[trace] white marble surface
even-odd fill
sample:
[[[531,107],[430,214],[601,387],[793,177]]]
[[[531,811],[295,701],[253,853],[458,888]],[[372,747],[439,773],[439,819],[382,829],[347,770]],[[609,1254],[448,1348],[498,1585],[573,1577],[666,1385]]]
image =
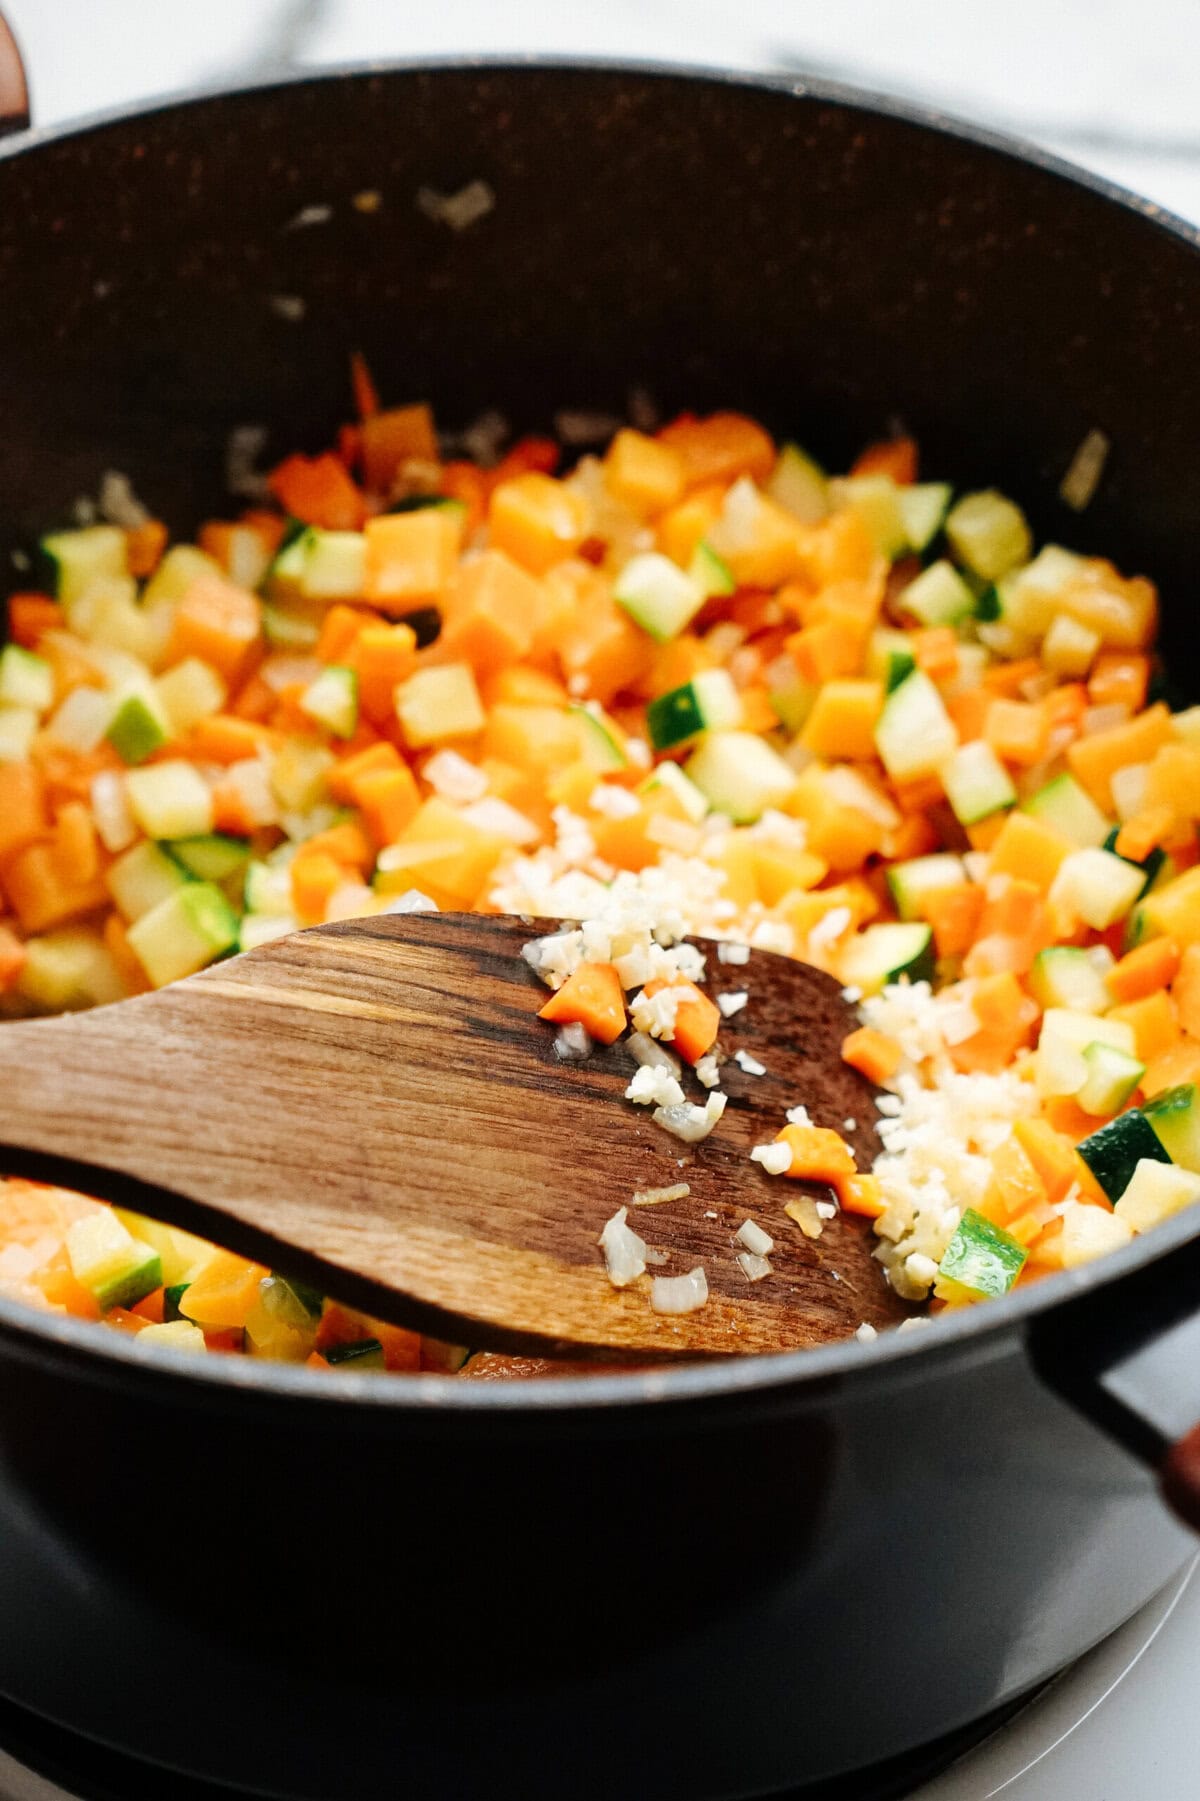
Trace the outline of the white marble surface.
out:
[[[648,0],[440,0],[231,0],[5,0],[26,51],[39,119],[50,122],[128,99],[251,71],[388,56],[543,50],[692,61],[733,67],[805,70],[934,101],[955,112],[1030,136],[1200,222],[1200,0],[982,0]]]

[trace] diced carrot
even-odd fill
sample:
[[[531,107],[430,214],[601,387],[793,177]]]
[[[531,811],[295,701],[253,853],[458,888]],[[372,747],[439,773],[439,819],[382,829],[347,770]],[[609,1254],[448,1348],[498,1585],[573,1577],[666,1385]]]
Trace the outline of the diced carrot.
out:
[[[487,475],[489,492],[497,486],[518,476],[530,473],[554,475],[562,459],[559,445],[552,439],[530,435],[517,441]]]
[[[438,600],[454,572],[459,549],[461,522],[453,509],[430,507],[406,513],[383,515],[368,521],[365,527],[366,549],[364,600],[385,611],[404,612]]]
[[[1096,1130],[1097,1118],[1083,1111],[1072,1097],[1054,1096],[1046,1099],[1043,1104],[1044,1117],[1050,1126],[1076,1144]]]
[[[24,945],[9,927],[0,924],[0,995],[11,992],[17,981],[25,964],[27,953]]]
[[[895,782],[891,784],[897,805],[905,816],[924,815],[931,808],[944,804],[945,796],[940,779],[934,774],[926,776],[919,776],[905,782]]]
[[[1124,1003],[1139,1000],[1161,989],[1171,988],[1181,967],[1181,950],[1169,936],[1150,940],[1124,955],[1105,975],[1105,982],[1115,1003]],[[1193,948],[1200,964],[1200,946]]]
[[[102,934],[105,944],[116,965],[122,982],[128,994],[132,995],[150,991],[152,987],[141,962],[129,944],[127,929],[124,921],[118,912],[112,911],[105,917]]]
[[[1032,882],[1044,893],[1048,891],[1061,863],[1076,847],[1071,841],[1032,816],[1017,810],[1006,815],[1003,826],[990,851],[991,858],[990,873],[994,875],[1004,874]]]
[[[338,428],[334,445],[334,452],[340,462],[352,473],[360,472],[362,457],[362,430],[359,424],[344,421]]]
[[[468,542],[485,522],[489,487],[486,475],[473,464],[465,461],[451,461],[442,466],[438,489],[445,497],[457,500],[465,506],[466,514],[463,523],[463,536]]]
[[[46,803],[45,784],[39,769],[31,763],[11,762],[0,764],[0,865],[30,844],[49,835],[50,825]]]
[[[976,937],[986,893],[980,885],[965,882],[932,891],[923,897],[923,912],[934,933],[936,951],[939,958],[963,957]]]
[[[244,680],[261,647],[261,604],[255,595],[217,576],[200,575],[191,583],[178,604],[165,659],[168,665],[194,656],[211,665],[231,687]]]
[[[161,1285],[135,1304],[129,1311],[146,1323],[155,1324],[163,1323],[165,1304],[165,1290]]]
[[[362,453],[365,481],[369,489],[384,495],[389,495],[403,466],[410,461],[435,466],[439,461],[437,438],[431,409],[425,402],[388,409],[363,417],[361,428]]]
[[[569,684],[574,677],[581,684],[586,684],[585,691],[605,706],[620,691],[634,687],[654,662],[654,642],[636,626],[628,614],[612,600],[602,579],[597,578],[595,590],[582,589],[589,603],[580,607],[574,621],[563,633],[559,647],[561,669]]]
[[[1015,974],[1009,970],[983,976],[976,982],[971,997],[972,1008],[980,1022],[980,1031],[950,1049],[951,1061],[963,1072],[998,1073],[1011,1063],[1018,1049],[1028,1042],[1040,1011],[1036,1003],[1025,994]]]
[[[381,411],[378,392],[365,357],[360,350],[353,350],[350,359],[350,376],[355,408],[360,420],[366,420]]]
[[[370,625],[360,631],[347,655],[347,664],[357,672],[360,711],[374,724],[384,729],[395,724],[395,688],[412,674],[416,666],[416,635],[411,627],[402,622],[390,625]]]
[[[534,575],[540,575],[556,563],[574,555],[587,536],[590,522],[588,505],[578,492],[548,475],[532,472],[502,482],[491,491],[488,520],[492,545]]]
[[[345,868],[363,870],[375,860],[373,850],[361,826],[353,820],[346,819],[304,841],[297,855],[328,855]]]
[[[74,1276],[64,1247],[31,1275],[31,1282],[41,1290],[50,1305],[62,1308],[73,1317],[96,1320],[101,1317],[100,1308],[93,1295]]]
[[[490,550],[460,566],[447,586],[439,651],[452,659],[467,660],[481,674],[517,662],[528,654],[543,604],[543,586],[501,550]]]
[[[290,455],[272,471],[267,479],[269,489],[286,511],[307,524],[331,530],[356,530],[361,528],[365,515],[363,496],[339,458],[330,452],[312,458],[299,454]]]
[[[848,1183],[858,1174],[853,1149],[837,1132],[826,1128],[788,1124],[776,1136],[776,1141],[787,1144],[791,1152],[792,1160],[785,1174],[794,1179],[828,1183],[836,1189],[840,1200],[846,1192]]]
[[[1148,1064],[1170,1050],[1179,1038],[1179,1022],[1173,998],[1164,990],[1159,989],[1139,999],[1124,1003],[1111,1009],[1106,1018],[1129,1025],[1134,1031],[1136,1053],[1139,1059]]]
[[[984,739],[1002,760],[1020,766],[1032,766],[1046,758],[1049,742],[1049,723],[1042,707],[1026,702],[997,697],[988,711],[984,728]]]
[[[818,757],[871,761],[876,755],[874,732],[883,707],[885,687],[881,681],[858,678],[842,678],[828,681],[821,687],[800,736],[800,744]],[[743,729],[757,729],[743,718]]]
[[[375,842],[380,846],[394,843],[415,816],[420,806],[420,795],[415,778],[405,764],[395,768],[379,770],[360,775],[354,783],[354,799]]]
[[[487,707],[498,705],[518,705],[567,707],[569,696],[561,680],[521,662],[499,670],[482,684],[481,691]]]
[[[844,1212],[871,1218],[879,1218],[886,1212],[888,1204],[884,1196],[880,1179],[870,1174],[857,1174],[843,1178],[838,1189],[840,1203]]]
[[[1173,741],[1163,745],[1153,757],[1146,775],[1144,808],[1157,815],[1170,818],[1170,822],[1161,831],[1158,842],[1164,842],[1173,832],[1176,814],[1182,819],[1193,821],[1200,819],[1200,743]]]
[[[46,803],[53,812],[69,799],[90,800],[92,782],[97,774],[107,770],[120,770],[124,767],[114,748],[105,741],[92,751],[85,752],[60,744],[47,734],[39,734],[31,747],[30,758],[41,774]]]
[[[684,414],[658,432],[658,441],[673,448],[683,459],[688,487],[717,482],[729,483],[743,475],[749,475],[757,482],[764,482],[774,466],[776,452],[772,439],[757,422],[735,412],[719,412],[702,419]]]
[[[881,854],[888,862],[909,860],[936,850],[940,842],[936,828],[929,818],[922,814],[908,813],[901,818],[900,825],[884,830],[880,843]]]
[[[303,848],[291,862],[290,871],[292,903],[297,917],[306,925],[325,921],[329,899],[348,879],[346,867],[327,853],[312,853]]]
[[[918,468],[918,448],[913,438],[901,436],[871,444],[857,458],[850,471],[852,476],[871,474],[886,475],[899,485],[911,485],[916,481]]]
[[[787,647],[803,680],[817,686],[838,677],[853,676],[861,669],[866,635],[843,622],[827,619],[804,628],[787,639]]]
[[[1014,1136],[1005,1139],[991,1154],[992,1184],[1003,1205],[1006,1220],[1016,1218],[1031,1208],[1047,1200],[1047,1191],[1035,1163],[1018,1139]]]
[[[879,1085],[891,1078],[899,1067],[902,1057],[901,1048],[897,1041],[877,1029],[864,1026],[850,1033],[843,1042],[841,1050],[842,1059],[858,1070],[869,1080]]]
[[[44,632],[62,629],[65,623],[61,606],[49,597],[35,593],[15,593],[9,596],[7,604],[8,636],[11,641],[27,649],[36,649]]]
[[[582,963],[539,1011],[539,1017],[553,1022],[582,1024],[590,1036],[606,1044],[614,1042],[625,1029],[626,1019],[624,992],[618,972],[612,963]]]
[[[619,503],[644,516],[654,516],[679,502],[687,484],[687,467],[681,454],[670,445],[626,427],[615,434],[604,459],[605,478],[608,489]]]
[[[1176,822],[1174,810],[1171,806],[1162,805],[1147,809],[1123,823],[1118,833],[1115,847],[1117,854],[1134,862],[1145,862],[1153,850],[1162,844],[1171,834]]]
[[[398,750],[390,743],[378,742],[365,749],[344,757],[328,772],[327,783],[331,799],[344,805],[355,804],[355,785],[362,777],[373,774],[393,772],[404,766]]]
[[[689,563],[701,539],[705,538],[721,512],[726,485],[709,483],[695,488],[681,501],[660,516],[656,526],[657,545],[665,555],[683,567]]]
[[[268,510],[251,508],[243,512],[239,523],[256,534],[268,559],[272,559],[278,551],[287,528],[287,521],[276,513]]]
[[[1013,1122],[1013,1137],[1036,1171],[1047,1199],[1053,1204],[1059,1202],[1078,1179],[1079,1159],[1070,1137],[1056,1130],[1048,1121],[1038,1118],[1019,1118]]]
[[[1150,664],[1148,656],[1103,650],[1097,657],[1088,676],[1087,691],[1092,706],[1125,705],[1135,714],[1145,707],[1150,675]]]
[[[1178,964],[1178,972],[1173,977],[1172,997],[1176,1003],[1181,1029],[1200,1042],[1200,943],[1187,946]],[[1169,939],[1152,940],[1150,944],[1170,944]],[[1115,969],[1109,975],[1109,986],[1112,987],[1112,976],[1116,974]],[[1149,949],[1149,945],[1141,948]]]
[[[1168,1088],[1189,1083],[1200,1084],[1200,1044],[1190,1038],[1183,1038],[1149,1064],[1141,1085],[1145,1094],[1152,1095]]]
[[[106,1325],[130,1334],[135,1335],[145,1329],[151,1322],[128,1309],[121,1307],[113,1307],[104,1316]]]
[[[106,906],[109,895],[99,871],[87,880],[72,881],[62,871],[55,843],[38,842],[31,844],[11,858],[4,867],[3,884],[22,930],[31,936],[75,921]]]
[[[952,627],[944,626],[914,631],[911,636],[912,653],[918,667],[936,683],[951,680],[958,672],[958,636]]]
[[[65,882],[76,885],[90,883],[100,871],[99,843],[89,807],[83,801],[68,801],[58,810],[55,823],[54,842],[55,858]]]
[[[203,1328],[241,1330],[259,1298],[261,1281],[270,1273],[265,1267],[230,1252],[218,1251],[188,1286],[182,1299],[181,1312]]]
[[[992,694],[999,697],[1017,698],[1023,694],[1025,684],[1044,675],[1043,666],[1035,656],[1015,661],[993,663],[984,672],[983,685]]]
[[[371,1323],[371,1335],[380,1343],[383,1354],[385,1368],[390,1371],[418,1371],[421,1367],[421,1335],[414,1331],[372,1319]]]
[[[234,716],[259,723],[265,723],[275,708],[275,692],[259,673],[254,673],[240,686],[227,702],[229,712]]]
[[[139,579],[145,579],[154,573],[166,548],[169,536],[167,525],[160,520],[150,519],[141,525],[130,529],[126,532],[126,551],[129,574]]]
[[[1127,723],[1075,740],[1068,748],[1067,757],[1070,770],[1105,811],[1113,811],[1111,777],[1121,768],[1150,761],[1171,736],[1171,716],[1165,704],[1158,703]]]
[[[669,987],[684,994],[676,1006],[673,1045],[683,1058],[694,1065],[711,1049],[716,1040],[720,1025],[721,1016],[718,1007],[692,983],[677,977],[671,980],[663,978],[646,983],[644,992],[650,997]]]
[[[278,733],[263,725],[228,714],[213,714],[197,722],[188,735],[186,746],[187,754],[199,761],[228,766],[279,749],[281,741]]]
[[[1062,683],[1045,696],[1041,703],[1048,725],[1052,743],[1061,745],[1079,733],[1088,705],[1088,693],[1083,683]]]
[[[581,755],[581,724],[578,716],[560,707],[499,705],[492,706],[483,735],[483,752],[526,770],[539,772],[547,776],[575,762]]]
[[[377,622],[377,614],[355,607],[338,603],[330,607],[323,618],[314,654],[323,663],[344,664],[348,652],[359,632],[367,626]]]

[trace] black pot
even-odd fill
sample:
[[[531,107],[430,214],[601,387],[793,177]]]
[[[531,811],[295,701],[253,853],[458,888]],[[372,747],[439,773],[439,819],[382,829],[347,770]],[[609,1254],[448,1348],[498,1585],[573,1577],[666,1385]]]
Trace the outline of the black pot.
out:
[[[616,1377],[479,1387],[445,1378],[340,1379],[224,1358],[188,1367],[133,1355],[123,1338],[0,1303],[0,1691],[32,1710],[161,1764],[282,1797],[749,1796],[859,1768],[932,1740],[1030,1689],[1127,1618],[1189,1552],[1146,1468],[1200,1413],[1194,1324],[1200,1215],[1180,1218],[1112,1260],[918,1333],[809,1353]],[[532,66],[366,70],[196,101],[17,141],[0,153],[0,551],[25,544],[111,467],[127,471],[155,511],[182,528],[221,502],[221,450],[232,425],[270,423],[273,449],[322,441],[345,408],[346,350],[362,347],[389,397],[430,396],[451,425],[491,405],[533,428],[563,405],[621,412],[635,384],[669,408],[740,405],[839,464],[896,415],[919,437],[929,470],[1014,493],[1041,534],[1104,553],[1162,582],[1170,671],[1186,687],[1195,670],[1190,614],[1200,483],[1199,257],[1193,233],[1051,160],[906,110],[823,87],[606,68]],[[1056,489],[1075,446],[1096,425],[1115,446],[1100,496],[1081,518],[1063,510]],[[458,236],[413,204],[422,184],[449,192],[478,176],[495,190],[495,210]],[[327,223],[287,230],[302,207],[328,204]]]

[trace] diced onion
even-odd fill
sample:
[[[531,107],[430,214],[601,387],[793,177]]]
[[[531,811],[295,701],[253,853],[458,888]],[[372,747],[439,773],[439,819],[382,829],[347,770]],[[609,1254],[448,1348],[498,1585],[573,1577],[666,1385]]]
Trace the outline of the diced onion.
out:
[[[632,1197],[632,1204],[636,1206],[653,1206],[678,1199],[685,1198],[691,1194],[690,1185],[686,1183],[679,1183],[671,1186],[635,1191]]]
[[[735,1236],[747,1251],[758,1257],[766,1257],[774,1248],[774,1240],[754,1220],[747,1218],[738,1230]]]
[[[405,891],[400,895],[386,904],[382,910],[386,914],[435,913],[440,911],[438,904],[420,890],[414,888]]]
[[[804,1236],[815,1239],[820,1236],[823,1230],[823,1223],[817,1211],[816,1203],[808,1195],[801,1195],[785,1204],[784,1211],[799,1227]]]
[[[554,1049],[557,1056],[563,1061],[575,1061],[582,1060],[589,1056],[593,1047],[591,1037],[581,1022],[575,1021],[562,1025],[554,1039]]]
[[[747,991],[719,993],[716,998],[717,1006],[724,1018],[730,1018],[745,1008],[748,1002],[749,996]]]
[[[663,1069],[678,1078],[681,1071],[681,1061],[657,1041],[642,1033],[634,1032],[625,1040],[625,1047],[640,1066]]]
[[[1111,447],[1111,441],[1107,434],[1094,427],[1085,436],[1077,448],[1060,485],[1059,494],[1064,503],[1077,512],[1082,512],[1090,503],[1099,485]]]
[[[740,1252],[737,1257],[737,1261],[747,1279],[753,1283],[773,1274],[773,1267],[767,1258],[747,1252]]]
[[[698,1266],[686,1274],[675,1277],[655,1277],[651,1285],[651,1305],[655,1312],[666,1315],[680,1315],[690,1313],[705,1305],[708,1299],[708,1287],[704,1269]]]
[[[647,1245],[627,1224],[628,1209],[622,1206],[605,1224],[598,1242],[604,1254],[607,1273],[612,1284],[619,1289],[627,1286],[645,1273],[647,1258]]]

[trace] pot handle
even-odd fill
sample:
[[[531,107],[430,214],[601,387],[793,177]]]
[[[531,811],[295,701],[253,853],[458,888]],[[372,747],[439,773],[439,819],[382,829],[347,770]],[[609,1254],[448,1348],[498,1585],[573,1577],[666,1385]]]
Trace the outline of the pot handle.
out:
[[[4,16],[0,12],[0,137],[26,129],[30,123],[29,89],[22,58],[17,42]]]
[[[1200,1289],[1200,1208],[1199,1204],[1155,1229],[1155,1240],[1163,1239],[1162,1251],[1152,1260],[1113,1280],[1096,1283],[1094,1269],[1076,1271],[1078,1291],[1030,1322],[1028,1341],[1032,1361],[1042,1380],[1158,1473],[1164,1499],[1182,1521],[1200,1533]]]

